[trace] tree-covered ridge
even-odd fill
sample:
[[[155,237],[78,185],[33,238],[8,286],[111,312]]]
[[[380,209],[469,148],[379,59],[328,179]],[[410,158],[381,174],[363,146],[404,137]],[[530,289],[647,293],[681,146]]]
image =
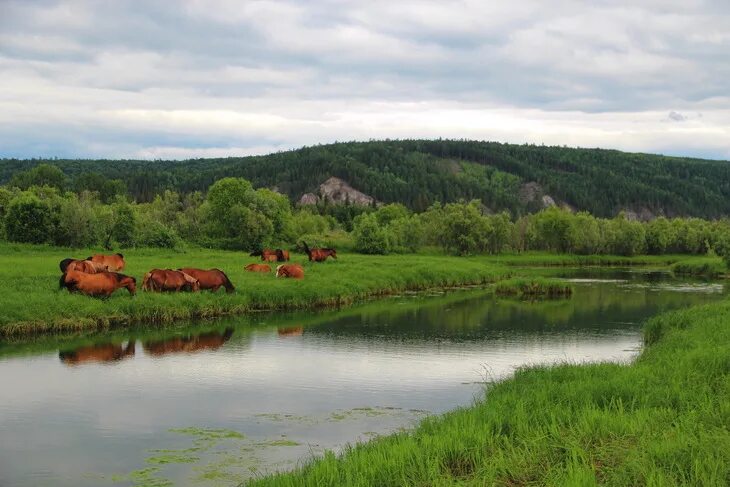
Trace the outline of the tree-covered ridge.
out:
[[[137,201],[149,201],[166,190],[188,193],[205,190],[218,179],[231,176],[247,178],[255,187],[274,187],[295,201],[305,192],[314,192],[327,177],[336,176],[382,202],[399,202],[417,211],[423,211],[435,202],[477,199],[494,211],[507,210],[517,215],[537,208],[519,198],[520,186],[535,181],[555,199],[598,216],[613,216],[623,209],[646,209],[655,214],[695,216],[714,218],[730,214],[730,166],[728,162],[623,152],[612,150],[520,145],[458,140],[387,140],[381,141],[339,143],[309,147],[262,156],[181,161],[89,160],[3,160],[0,164],[0,183],[6,183],[17,173],[46,162],[58,166],[70,179],[71,186],[79,177],[92,173],[124,183],[129,194]]]

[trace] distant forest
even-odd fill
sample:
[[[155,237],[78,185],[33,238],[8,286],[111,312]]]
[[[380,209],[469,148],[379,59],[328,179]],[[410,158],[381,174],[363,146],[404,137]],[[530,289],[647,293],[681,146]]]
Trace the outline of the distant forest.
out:
[[[69,179],[70,188],[115,180],[118,187],[109,191],[126,191],[136,202],[149,202],[167,189],[183,194],[207,190],[215,181],[225,177],[244,177],[256,187],[274,188],[296,202],[304,192],[316,192],[319,185],[331,176],[339,177],[357,189],[385,203],[399,202],[418,212],[426,210],[432,203],[478,199],[492,211],[509,210],[515,217],[541,208],[540,195],[549,195],[556,201],[601,217],[610,217],[625,209],[636,211],[645,209],[656,215],[714,218],[730,215],[730,166],[729,162],[623,152],[612,150],[520,145],[459,140],[387,140],[381,141],[334,143],[262,156],[198,159],[184,161],[0,159],[0,184],[7,184],[15,174],[46,162],[59,167]],[[527,182],[537,182],[541,191],[537,199],[527,200],[521,192]]]

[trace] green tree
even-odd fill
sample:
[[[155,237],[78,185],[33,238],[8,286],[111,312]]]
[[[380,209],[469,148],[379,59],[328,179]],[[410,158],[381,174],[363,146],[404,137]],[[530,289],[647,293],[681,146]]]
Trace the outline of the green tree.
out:
[[[355,218],[353,232],[353,236],[355,243],[355,247],[358,252],[369,254],[388,254],[390,247],[387,231],[379,224],[375,214],[370,214],[362,214]]]
[[[49,204],[31,193],[23,193],[10,201],[5,219],[5,230],[9,241],[39,244],[51,241],[54,229],[54,215]]]
[[[68,180],[63,171],[54,165],[46,164],[40,164],[29,170],[16,173],[12,176],[9,185],[25,190],[33,186],[49,186],[63,191],[67,186]]]
[[[136,215],[131,205],[120,198],[113,206],[113,221],[109,237],[111,239],[117,243],[122,247],[133,247],[136,242]],[[105,247],[111,247],[111,243],[108,238]]]

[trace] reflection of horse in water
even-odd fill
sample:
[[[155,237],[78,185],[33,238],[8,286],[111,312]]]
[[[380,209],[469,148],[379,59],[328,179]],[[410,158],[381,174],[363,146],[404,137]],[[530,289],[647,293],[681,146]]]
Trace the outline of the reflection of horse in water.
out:
[[[59,351],[59,357],[62,362],[68,365],[75,365],[90,362],[115,362],[135,355],[135,340],[130,339],[125,348],[120,344],[108,343],[81,347],[70,351]]]
[[[297,326],[293,327],[285,327],[277,329],[277,333],[279,337],[286,337],[299,336],[303,335],[304,330],[303,326]]]
[[[231,338],[233,332],[233,328],[227,328],[223,333],[215,331],[192,336],[176,337],[169,339],[157,341],[148,341],[143,343],[143,348],[149,355],[156,356],[161,356],[172,353],[191,353],[206,350],[216,350]]]

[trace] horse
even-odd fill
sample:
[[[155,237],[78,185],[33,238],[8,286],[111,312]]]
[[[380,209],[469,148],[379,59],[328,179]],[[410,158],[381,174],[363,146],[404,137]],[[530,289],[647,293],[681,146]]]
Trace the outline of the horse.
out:
[[[299,279],[304,279],[304,270],[302,266],[298,264],[281,264],[276,269],[276,277],[281,277]]]
[[[269,265],[265,264],[259,264],[253,263],[245,266],[244,269],[245,270],[250,272],[269,273],[271,272],[271,268]]]
[[[94,274],[99,272],[108,271],[108,268],[104,265],[86,260],[81,260],[68,258],[61,261],[59,264],[60,270],[64,273],[71,269],[89,274]]]
[[[223,333],[215,331],[192,336],[180,337],[159,341],[148,341],[143,344],[143,348],[149,355],[156,356],[161,356],[172,353],[190,353],[205,350],[216,350],[229,340],[233,334],[233,328],[226,328]]]
[[[196,292],[200,290],[200,284],[198,280],[191,276],[183,272],[168,269],[164,270],[160,269],[154,269],[144,275],[142,287],[145,291],[171,291],[175,292],[186,291]]]
[[[122,347],[121,343],[116,344],[112,343],[108,343],[81,347],[70,351],[59,351],[59,358],[64,364],[72,366],[88,362],[112,362],[121,360],[135,355],[135,340],[131,339],[127,343],[126,347]]]
[[[216,293],[221,286],[225,287],[227,293],[231,293],[235,291],[235,288],[225,273],[217,269],[204,270],[193,268],[183,268],[178,270],[198,280],[201,291],[202,290],[208,289]]]
[[[59,287],[68,289],[70,293],[77,291],[89,296],[109,297],[116,290],[122,288],[126,288],[132,296],[136,293],[136,278],[113,272],[99,272],[95,274],[90,274],[74,270],[68,270],[61,277],[59,283]]]
[[[108,271],[119,271],[123,270],[126,264],[123,255],[119,253],[112,255],[96,254],[85,259],[86,260],[101,264],[107,267]]]
[[[289,261],[289,253],[287,250],[277,249],[262,249],[264,250],[251,252],[249,255],[252,256],[261,256],[261,260],[267,262],[284,262]]]
[[[336,250],[331,248],[314,248],[310,249],[306,243],[307,242],[302,242],[302,246],[305,252],[308,256],[310,262],[324,262],[329,256],[337,260]]]

